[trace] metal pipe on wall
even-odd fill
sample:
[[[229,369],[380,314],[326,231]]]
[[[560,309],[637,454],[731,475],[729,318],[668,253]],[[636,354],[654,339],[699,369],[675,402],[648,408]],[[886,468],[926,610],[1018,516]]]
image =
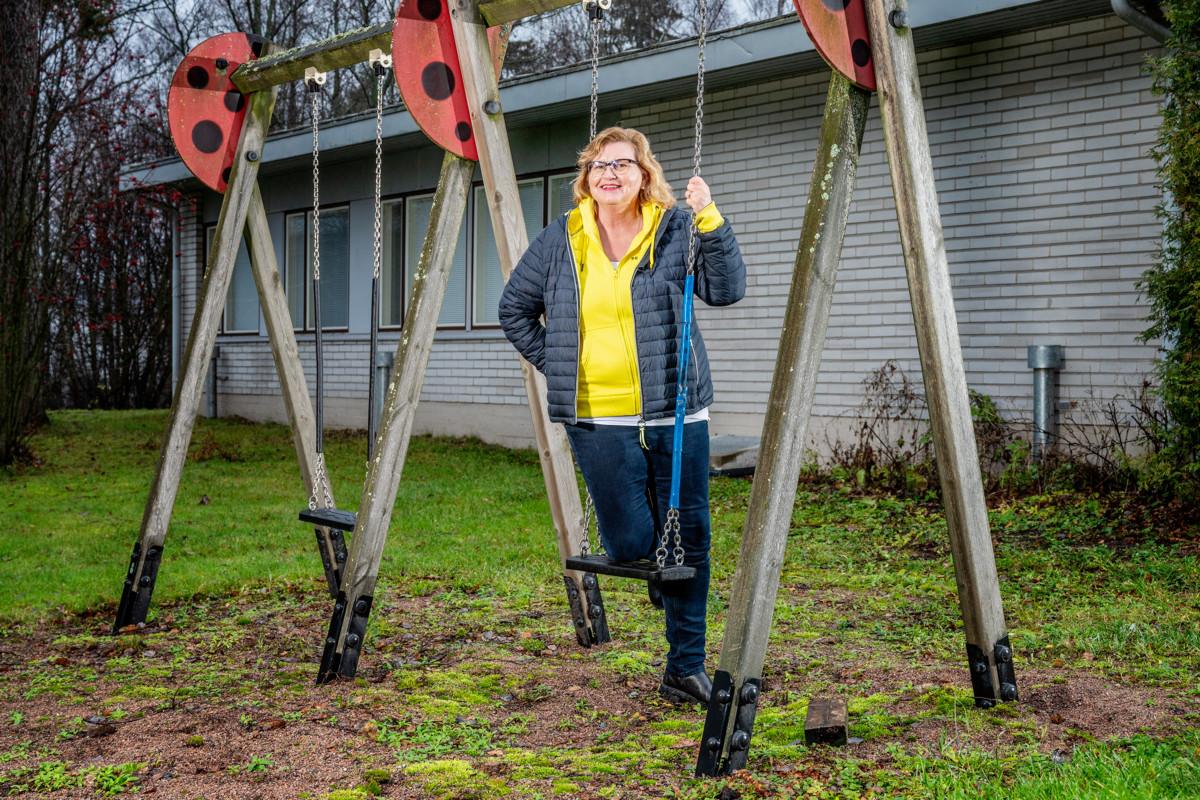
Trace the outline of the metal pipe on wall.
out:
[[[1036,462],[1040,462],[1051,448],[1057,430],[1057,378],[1064,359],[1064,348],[1060,345],[1032,345],[1027,347],[1027,366],[1033,370],[1033,417],[1032,456]]]
[[[378,427],[381,417],[386,394],[390,383],[394,362],[394,351],[387,350],[376,355],[373,379],[375,388],[372,407],[369,408],[372,424],[371,431],[378,431]]]

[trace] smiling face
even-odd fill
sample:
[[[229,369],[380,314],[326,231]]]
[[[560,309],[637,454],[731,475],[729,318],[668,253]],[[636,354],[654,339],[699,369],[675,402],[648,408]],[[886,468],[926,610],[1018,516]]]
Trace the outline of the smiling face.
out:
[[[623,171],[619,173],[610,167],[600,170],[589,170],[588,177],[589,192],[597,204],[623,210],[631,206],[636,208],[644,179],[643,172],[637,162],[637,155],[634,145],[628,142],[619,141],[606,144],[597,156],[595,160],[609,162],[621,159],[627,159],[634,162]]]

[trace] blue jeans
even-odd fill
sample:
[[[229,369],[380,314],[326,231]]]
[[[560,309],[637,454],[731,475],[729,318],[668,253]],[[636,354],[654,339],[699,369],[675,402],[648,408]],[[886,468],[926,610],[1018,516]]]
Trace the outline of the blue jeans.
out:
[[[622,562],[654,557],[669,504],[673,437],[673,426],[656,426],[644,428],[646,448],[641,447],[638,427],[580,424],[564,426],[593,501],[600,535],[608,556]],[[666,665],[667,671],[682,677],[704,670],[707,598],[709,585],[711,525],[708,494],[709,442],[707,421],[685,424],[679,509],[682,546],[685,551],[684,562],[697,570],[693,579],[661,583],[669,648]]]

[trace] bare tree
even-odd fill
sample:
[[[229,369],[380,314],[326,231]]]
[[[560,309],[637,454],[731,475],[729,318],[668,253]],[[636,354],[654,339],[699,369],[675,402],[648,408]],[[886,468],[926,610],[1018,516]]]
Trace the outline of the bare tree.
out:
[[[675,40],[698,36],[700,27],[699,0],[615,0],[600,28],[600,57],[639,50]],[[573,4],[522,22],[514,31],[506,64],[506,75],[513,76],[535,73],[585,62],[590,58],[590,27],[586,13],[577,5]],[[707,0],[709,31],[724,29],[743,21],[730,0]]]
[[[68,277],[74,255],[68,243],[94,204],[95,179],[107,150],[94,145],[112,134],[108,102],[146,77],[128,61],[134,29],[129,20],[146,8],[133,2],[42,2],[19,0],[0,15],[0,32],[10,89],[0,111],[3,129],[0,133],[0,291],[0,464],[10,464],[24,454],[29,428],[42,417],[51,343],[71,298]]]

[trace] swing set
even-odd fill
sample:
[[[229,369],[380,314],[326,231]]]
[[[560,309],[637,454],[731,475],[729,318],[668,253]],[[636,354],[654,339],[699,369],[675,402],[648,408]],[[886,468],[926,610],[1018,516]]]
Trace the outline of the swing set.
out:
[[[113,632],[145,622],[159,570],[167,530],[239,244],[245,238],[308,502],[299,519],[314,526],[333,606],[316,682],[355,676],[374,596],[383,549],[476,163],[482,172],[502,272],[506,280],[528,244],[497,83],[512,21],[576,2],[572,0],[401,0],[395,20],[283,52],[244,34],[226,34],[204,41],[187,55],[175,73],[169,98],[171,132],[186,167],[224,197],[157,468],[127,572]],[[1017,692],[982,490],[911,34],[904,0],[793,0],[810,37],[833,71],[778,355],[722,649],[696,767],[699,775],[720,775],[745,767],[758,702],[767,643],[870,94],[878,91],[958,586],[972,687],[981,708],[1016,699]],[[371,376],[376,362],[381,246],[382,98],[389,67],[413,120],[445,153],[382,413],[374,424],[374,380],[370,381],[367,475],[357,514],[336,508],[323,454],[323,357],[320,305],[319,97],[328,70],[370,62],[376,78]],[[653,561],[617,562],[591,550],[588,535],[591,501],[585,512],[564,430],[547,419],[544,378],[524,360],[520,361],[577,640],[584,647],[611,640],[597,573],[656,582],[691,578],[680,543],[677,507],[686,376],[681,374],[677,393],[671,502]],[[316,401],[310,398],[256,176],[279,85],[303,78],[309,93],[313,144],[312,268]],[[590,132],[597,132],[599,28],[611,0],[584,0],[591,46]],[[700,170],[707,12],[701,0],[693,169]],[[695,247],[693,226],[681,329],[681,372],[687,368]]]

